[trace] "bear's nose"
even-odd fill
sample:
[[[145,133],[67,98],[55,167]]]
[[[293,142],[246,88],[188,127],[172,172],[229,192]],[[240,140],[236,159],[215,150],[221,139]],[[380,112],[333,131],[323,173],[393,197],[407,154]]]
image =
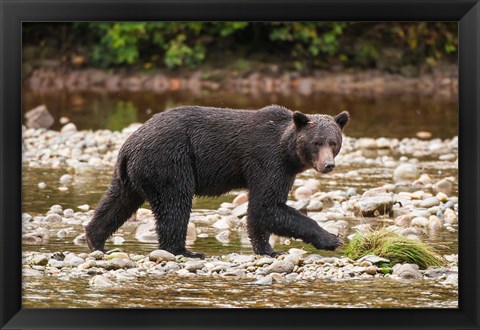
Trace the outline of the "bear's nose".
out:
[[[325,170],[326,171],[330,172],[331,171],[334,169],[335,165],[336,164],[332,161],[330,162],[326,162],[324,166]]]

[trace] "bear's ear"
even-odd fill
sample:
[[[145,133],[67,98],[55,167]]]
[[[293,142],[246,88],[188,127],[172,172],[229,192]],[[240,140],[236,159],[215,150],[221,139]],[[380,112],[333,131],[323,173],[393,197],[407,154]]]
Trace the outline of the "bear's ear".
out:
[[[341,112],[341,113],[334,117],[335,122],[339,125],[342,130],[345,127],[348,122],[350,118],[350,116],[348,112],[346,111]]]
[[[296,126],[298,127],[302,127],[306,125],[310,120],[306,115],[298,111],[294,111],[293,115],[293,119]]]

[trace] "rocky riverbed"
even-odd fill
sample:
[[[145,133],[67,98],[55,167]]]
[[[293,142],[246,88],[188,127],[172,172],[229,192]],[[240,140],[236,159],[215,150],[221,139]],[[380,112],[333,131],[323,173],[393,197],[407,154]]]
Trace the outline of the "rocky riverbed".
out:
[[[34,194],[36,199],[53,196],[54,205],[48,204],[46,212],[35,211],[27,202],[22,218],[24,251],[23,268],[26,287],[44,276],[53,276],[61,280],[72,280],[85,289],[127,287],[131,281],[141,281],[159,277],[167,279],[181,278],[188,281],[200,278],[243,283],[247,285],[275,286],[284,283],[307,283],[319,281],[337,281],[353,280],[368,281],[380,279],[402,283],[409,281],[430,283],[434,286],[440,285],[455,291],[458,281],[458,199],[457,194],[458,142],[456,137],[447,140],[412,138],[396,139],[344,138],[343,148],[336,160],[338,166],[334,173],[322,176],[310,169],[297,178],[287,204],[307,214],[328,231],[342,237],[347,242],[357,233],[379,228],[385,228],[415,240],[424,241],[438,250],[447,261],[444,267],[420,269],[415,265],[405,264],[387,268],[386,261],[373,255],[353,261],[342,255],[342,248],[334,252],[320,251],[297,240],[272,235],[270,243],[285,254],[276,258],[253,255],[246,232],[246,212],[248,205],[248,194],[234,191],[229,199],[206,209],[196,208],[192,211],[186,244],[193,250],[208,253],[205,260],[189,259],[156,249],[153,214],[145,205],[107,242],[108,253],[88,252],[82,229],[92,218],[95,201],[73,204],[61,202],[63,197],[85,188],[85,179],[112,172],[118,150],[125,140],[140,124],[134,124],[117,133],[107,130],[91,131],[78,131],[73,123],[68,123],[59,131],[23,128],[23,154],[24,172],[49,170],[49,178],[30,180],[24,188],[25,195]],[[100,190],[104,192],[107,181]]]

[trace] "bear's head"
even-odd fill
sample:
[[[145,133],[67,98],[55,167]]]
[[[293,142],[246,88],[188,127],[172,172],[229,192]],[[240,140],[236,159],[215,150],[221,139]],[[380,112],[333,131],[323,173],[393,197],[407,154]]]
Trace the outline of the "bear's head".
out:
[[[350,117],[348,112],[344,111],[334,117],[327,115],[307,115],[295,110],[293,113],[293,119],[297,137],[296,142],[296,152],[305,169],[311,167],[322,173],[327,173],[332,171],[335,166],[334,158],[339,153],[342,143],[342,131],[348,122]]]

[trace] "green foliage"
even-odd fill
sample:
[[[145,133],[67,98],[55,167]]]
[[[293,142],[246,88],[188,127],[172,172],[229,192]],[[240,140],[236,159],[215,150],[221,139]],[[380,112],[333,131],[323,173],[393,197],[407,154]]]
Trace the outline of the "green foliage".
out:
[[[420,268],[424,269],[430,266],[434,266],[438,267],[445,264],[445,260],[432,248],[424,243],[412,240],[393,232],[383,229],[373,230],[363,234],[357,233],[347,246],[344,252],[346,256],[355,260],[367,255],[372,254],[389,259],[391,266],[397,263],[410,263],[417,264]]]
[[[146,69],[162,66],[172,69],[183,67],[193,67],[206,63],[223,65],[222,59],[229,57],[246,60],[250,57],[267,59],[267,61],[281,62],[288,66],[300,70],[312,68],[329,68],[333,65],[341,65],[347,67],[381,68],[400,72],[402,66],[413,65],[435,66],[440,61],[455,62],[458,45],[457,22],[374,22],[170,22],[80,22],[78,23],[26,23],[22,24],[24,45],[56,49],[65,54],[78,53],[85,55],[88,64],[108,68],[117,67],[140,66]],[[249,65],[243,66],[248,70]]]

